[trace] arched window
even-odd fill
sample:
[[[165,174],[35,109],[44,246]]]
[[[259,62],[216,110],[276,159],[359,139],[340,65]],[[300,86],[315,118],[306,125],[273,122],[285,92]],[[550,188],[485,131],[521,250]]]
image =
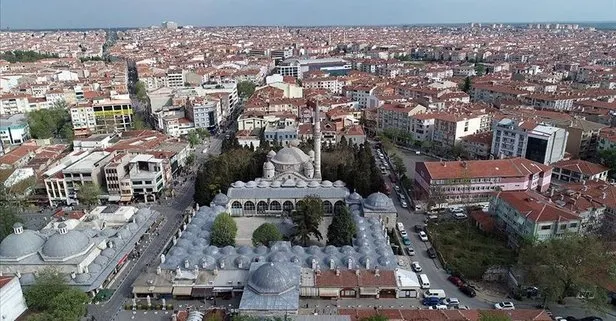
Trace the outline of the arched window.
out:
[[[242,215],[242,205],[240,202],[236,201],[235,200],[232,204],[231,214],[234,215]]]
[[[270,211],[281,211],[282,209],[281,204],[277,201],[272,201],[270,204]]]
[[[304,201],[303,203],[303,200],[300,200],[296,202],[295,207],[298,208],[303,205]]]
[[[248,213],[254,213],[255,211],[255,204],[253,202],[249,201],[248,201],[244,203],[244,211]]]
[[[268,206],[266,202],[264,201],[259,201],[257,204],[257,213],[260,214],[265,214],[268,208]]]
[[[329,201],[324,201],[323,204],[323,209],[326,214],[332,214],[333,212],[333,206],[331,202]]]
[[[334,205],[334,213],[338,214],[342,208],[346,207],[345,206],[344,202],[340,201],[336,201]]]
[[[283,204],[283,211],[287,213],[291,213],[294,209],[294,206],[292,202],[290,201],[285,201]]]

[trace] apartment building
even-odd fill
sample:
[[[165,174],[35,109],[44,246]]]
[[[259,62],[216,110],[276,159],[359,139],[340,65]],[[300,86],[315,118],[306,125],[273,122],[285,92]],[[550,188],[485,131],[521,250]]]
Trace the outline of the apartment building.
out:
[[[129,161],[128,176],[130,179],[134,195],[142,197],[146,202],[155,201],[157,197],[162,191],[166,184],[164,169],[163,164],[163,160],[147,154],[140,154],[135,156]]]
[[[427,113],[421,113],[413,115],[410,119],[410,131],[414,139],[418,141],[432,141],[433,134],[435,121],[435,114]]]
[[[92,104],[77,105],[70,108],[71,120],[76,134],[101,133],[111,133],[129,130],[132,126],[133,116],[134,113],[132,108],[131,101],[127,100],[105,100],[97,101]]]
[[[552,168],[548,166],[522,158],[511,158],[508,159],[460,161],[438,162],[422,162],[416,163],[415,174],[415,192],[417,198],[429,200],[431,207],[443,207],[453,204],[480,202],[486,202],[490,197],[491,193],[498,190],[505,191],[521,191],[530,189],[545,192],[550,187]]]
[[[598,145],[597,147],[598,151],[608,150],[612,149],[616,149],[616,129],[612,128],[613,129],[607,129],[601,130],[598,139]]]
[[[222,98],[222,117],[226,118],[233,114],[239,102],[239,98],[237,88],[237,82],[233,80],[226,80],[219,82],[209,82],[202,84],[201,89],[198,90],[198,94],[201,96],[216,96]]]
[[[269,125],[264,129],[263,133],[264,139],[271,143],[276,143],[285,146],[298,139],[298,127],[294,126],[288,126],[282,122],[278,124],[274,125],[267,124]]]
[[[99,186],[104,186],[104,176],[103,167],[110,161],[113,156],[110,152],[104,151],[97,151],[93,152],[83,151],[78,151],[70,154],[59,162],[60,164],[50,169],[43,174],[44,181],[50,206],[56,206],[59,204],[65,204],[69,205],[78,203],[78,199],[79,187],[86,183],[92,183]]]
[[[580,215],[583,222],[582,226],[583,230],[600,230],[607,233],[606,235],[613,235],[616,231],[616,185],[601,180],[597,181],[590,180],[573,183],[568,183],[558,186],[553,194],[552,198],[553,202],[561,206],[577,211]]]
[[[475,84],[472,89],[471,96],[474,101],[479,101],[489,103],[496,103],[502,100],[519,100],[523,97],[529,94],[530,92],[506,86],[490,84]]]
[[[433,140],[436,145],[453,147],[459,142],[462,137],[488,131],[490,127],[492,116],[488,114],[467,115],[447,114],[441,113],[436,116],[433,131]]]
[[[510,157],[523,157],[544,164],[550,164],[562,160],[565,153],[568,136],[568,132],[561,128],[542,124],[538,125],[532,121],[518,122],[508,118],[504,118],[494,124],[493,129],[491,153],[495,158]]]
[[[8,145],[19,145],[28,140],[30,136],[30,132],[28,123],[24,114],[15,114],[15,115],[0,118],[0,142],[3,146]]]
[[[171,88],[181,88],[185,87],[185,81],[186,83],[185,74],[182,70],[172,69],[171,69],[167,71],[166,76],[166,85]]]
[[[489,159],[491,155],[492,133],[490,132],[485,132],[476,134],[462,137],[461,142],[461,146],[466,153],[470,159]]]
[[[130,171],[129,164],[130,160],[135,156],[130,154],[116,154],[104,168],[104,173],[106,180],[106,185],[109,196],[109,202],[130,202],[133,198],[133,190],[131,180],[129,176]]]
[[[308,89],[324,89],[332,93],[338,94],[342,93],[342,89],[344,85],[344,82],[335,77],[317,77],[313,78],[309,78],[303,79],[302,83],[302,87]]]
[[[592,180],[599,180],[606,181],[608,177],[609,168],[602,165],[589,162],[584,160],[576,159],[570,160],[562,160],[553,164],[552,179],[564,182],[578,182]]]
[[[244,113],[238,118],[237,122],[238,130],[245,130],[252,131],[256,129],[261,129],[270,126],[275,126],[282,123],[285,127],[290,126],[298,127],[299,125],[297,117],[291,114],[273,115],[274,114],[266,115],[262,115],[259,113]]]
[[[352,86],[346,86],[342,88],[342,94],[352,100],[358,102],[358,107],[362,109],[368,107],[368,101],[375,91],[377,87],[375,86],[357,85]]]
[[[570,154],[573,158],[589,159],[596,155],[598,147],[599,137],[601,130],[608,127],[607,125],[596,123],[589,121],[575,118],[571,120],[565,119],[557,119],[549,120],[549,124],[558,127],[565,129],[568,133],[566,152]]]
[[[306,59],[289,58],[281,62],[276,68],[277,73],[283,76],[291,76],[295,78],[302,79],[304,73],[316,70],[321,70],[329,73],[332,75],[346,75],[351,69],[351,64],[345,60],[340,58],[328,58]]]
[[[212,133],[217,131],[223,120],[222,109],[222,104],[218,101],[205,101],[202,103],[195,103],[197,104],[189,103],[186,107],[186,117],[194,123],[194,128],[203,128],[207,129]]]
[[[29,101],[27,95],[12,95],[6,94],[8,95],[0,95],[0,115],[5,115],[22,114],[29,111]]]
[[[394,129],[406,132],[411,132],[412,116],[417,114],[424,113],[427,111],[426,107],[416,104],[385,104],[377,109],[377,127],[379,130]]]
[[[503,191],[495,193],[491,199],[489,212],[494,216],[500,229],[506,233],[508,237],[509,244],[515,247],[520,246],[522,242],[526,240],[543,241],[562,236],[566,233],[579,233],[581,228],[581,218],[572,211],[564,207],[559,206],[535,191]]]

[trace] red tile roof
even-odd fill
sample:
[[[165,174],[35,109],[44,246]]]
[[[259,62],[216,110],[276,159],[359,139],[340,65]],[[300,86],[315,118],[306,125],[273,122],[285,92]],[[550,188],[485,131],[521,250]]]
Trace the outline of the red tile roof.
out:
[[[593,163],[584,160],[576,159],[571,160],[563,160],[556,163],[552,164],[555,168],[560,168],[590,176],[598,174],[609,170],[610,169],[602,165]]]
[[[379,271],[379,276],[376,275],[375,270],[361,270],[358,276],[355,270],[339,270],[339,275],[336,275],[336,271],[330,270],[325,270],[319,273],[321,274],[315,276],[315,284],[319,287],[396,287],[397,283],[396,284],[395,272],[391,270],[385,270]]]
[[[521,177],[551,170],[551,167],[523,158],[511,158],[509,159],[487,160],[461,161],[435,162],[423,162],[427,169],[432,179],[465,179],[495,177]]]
[[[496,197],[501,199],[517,210],[521,214],[525,216],[527,220],[534,222],[551,222],[574,221],[579,220],[579,216],[567,209],[558,207],[557,205],[547,198],[534,191],[508,191],[504,192],[496,192]]]

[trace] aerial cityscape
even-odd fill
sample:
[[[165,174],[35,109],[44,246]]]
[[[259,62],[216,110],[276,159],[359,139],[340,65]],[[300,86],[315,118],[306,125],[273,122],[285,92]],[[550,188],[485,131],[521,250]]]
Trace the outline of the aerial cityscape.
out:
[[[571,0],[537,2],[534,12],[519,11],[536,2],[502,3],[484,0],[439,0],[439,5],[418,4],[413,13],[392,9],[396,0],[374,3],[333,2],[327,13],[317,1],[206,1],[191,8],[186,2],[126,4],[126,12],[113,16],[114,0],[97,14],[93,2],[74,9],[74,20],[65,15],[69,1],[42,3],[28,17],[27,6],[0,3],[0,315],[2,320],[172,321],[385,321],[578,321],[616,320],[616,44],[615,1],[599,0],[593,5]],[[336,17],[346,9],[358,12]]]

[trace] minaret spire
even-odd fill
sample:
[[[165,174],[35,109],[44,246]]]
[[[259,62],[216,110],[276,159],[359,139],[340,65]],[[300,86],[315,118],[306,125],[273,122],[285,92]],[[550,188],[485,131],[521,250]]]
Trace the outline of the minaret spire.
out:
[[[314,156],[315,154],[314,161],[314,178],[319,180],[322,178],[321,173],[321,140],[320,117],[320,109],[318,99],[316,102],[316,106],[314,114],[314,134],[313,132],[314,140]]]

